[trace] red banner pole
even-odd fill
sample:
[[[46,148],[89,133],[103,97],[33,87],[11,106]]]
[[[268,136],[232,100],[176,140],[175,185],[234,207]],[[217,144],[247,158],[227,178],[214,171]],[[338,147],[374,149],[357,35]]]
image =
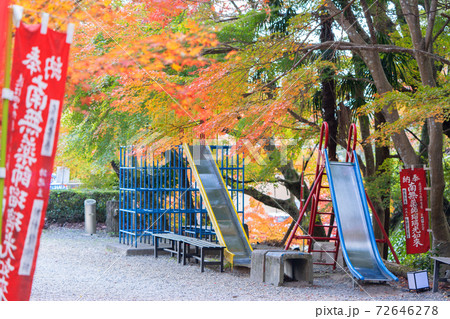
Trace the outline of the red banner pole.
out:
[[[12,31],[13,27],[12,18],[12,9],[8,8],[9,16],[7,19],[8,22],[6,32],[5,58],[5,62],[3,88],[9,89],[10,87],[11,76],[12,60]],[[9,100],[5,99],[2,102],[2,126],[1,141],[0,164],[0,169],[3,170],[6,165],[7,132],[8,130],[8,116]],[[3,233],[2,231],[3,227],[2,223],[3,219],[3,201],[4,189],[5,177],[3,174],[0,179],[0,248],[3,238]]]

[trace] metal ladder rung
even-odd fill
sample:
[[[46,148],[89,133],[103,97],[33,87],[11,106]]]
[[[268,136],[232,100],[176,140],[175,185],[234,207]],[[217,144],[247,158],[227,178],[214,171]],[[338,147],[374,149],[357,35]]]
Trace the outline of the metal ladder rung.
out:
[[[318,214],[329,215],[334,215],[334,212],[317,212],[316,215]]]
[[[339,241],[339,238],[335,236],[333,237],[322,237],[307,235],[295,235],[294,239],[302,239],[319,241],[327,241],[325,242],[334,241]]]
[[[314,227],[324,227],[335,228],[338,226],[332,225],[324,225],[314,224]]]
[[[305,235],[295,235],[294,234],[293,239],[311,240],[313,238],[305,238]]]

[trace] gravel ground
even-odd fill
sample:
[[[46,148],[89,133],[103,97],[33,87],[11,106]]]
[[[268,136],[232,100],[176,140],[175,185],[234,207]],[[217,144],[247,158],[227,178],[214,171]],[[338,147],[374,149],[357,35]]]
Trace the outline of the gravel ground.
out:
[[[52,226],[43,231],[31,297],[31,301],[100,301],[135,301],[139,300],[148,301],[291,301],[327,300],[334,301],[448,301],[448,291],[435,293],[430,292],[416,293],[408,292],[404,278],[398,282],[385,284],[366,284],[354,287],[351,278],[343,271],[319,271],[315,269],[313,286],[295,282],[279,288],[269,284],[252,282],[249,277],[249,271],[245,269],[227,269],[223,274],[215,267],[208,268],[202,274],[197,264],[181,265],[168,255],[161,255],[157,260],[152,256],[128,256],[105,249],[107,244],[118,242],[118,238],[110,237],[102,229],[93,235],[87,235],[81,227],[60,227]]]

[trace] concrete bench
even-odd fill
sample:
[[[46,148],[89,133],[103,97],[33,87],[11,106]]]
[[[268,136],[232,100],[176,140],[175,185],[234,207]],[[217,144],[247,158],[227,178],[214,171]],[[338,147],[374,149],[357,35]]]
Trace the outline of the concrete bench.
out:
[[[252,254],[251,269],[250,277],[253,281],[270,283],[277,286],[282,286],[287,278],[290,281],[303,281],[313,284],[313,268],[312,255],[310,254],[296,251],[274,250],[254,250]]]

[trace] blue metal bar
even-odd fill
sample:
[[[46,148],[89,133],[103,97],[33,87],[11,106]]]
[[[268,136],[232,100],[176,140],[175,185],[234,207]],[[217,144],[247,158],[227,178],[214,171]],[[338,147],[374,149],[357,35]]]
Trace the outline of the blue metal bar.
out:
[[[128,146],[119,148],[120,157],[119,204],[119,242],[136,246],[138,242],[146,241],[153,232],[172,232],[181,234],[184,232],[198,238],[206,238],[213,239],[215,235],[213,227],[206,210],[191,170],[180,146],[166,152],[165,162],[155,158],[149,159],[147,152],[141,152],[137,154],[134,146]],[[238,160],[234,163],[236,156],[229,156],[229,146],[216,146],[211,148],[216,151],[216,161],[219,165],[223,178],[229,183],[231,178],[235,178],[233,185],[227,186],[239,212],[243,214],[243,180],[244,168]]]
[[[244,225],[245,221],[245,216],[244,212],[245,208],[245,195],[244,191],[245,179],[245,168],[244,170],[245,164],[245,158],[243,158],[242,163],[242,170],[241,168],[242,174],[242,187],[241,191],[242,201],[242,207],[241,211],[242,217],[242,222]]]
[[[123,147],[120,147],[119,150],[119,229],[122,229],[121,221],[120,217],[121,215],[120,211],[122,207],[122,201],[123,203],[122,196],[122,184],[123,180],[122,175],[122,155]],[[122,233],[119,231],[119,238],[119,243],[122,243]]]

